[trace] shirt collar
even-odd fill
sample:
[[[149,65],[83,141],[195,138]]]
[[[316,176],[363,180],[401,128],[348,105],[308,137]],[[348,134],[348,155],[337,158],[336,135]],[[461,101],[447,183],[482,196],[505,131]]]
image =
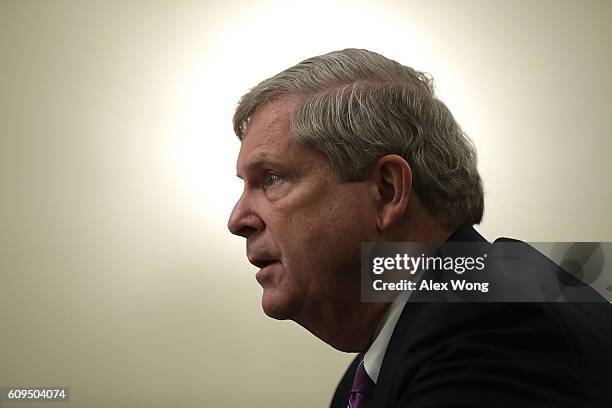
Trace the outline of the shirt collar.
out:
[[[379,331],[374,341],[364,355],[364,367],[367,373],[376,384],[382,363],[382,361],[392,334],[403,309],[412,291],[405,290],[399,293],[383,316],[379,325]]]

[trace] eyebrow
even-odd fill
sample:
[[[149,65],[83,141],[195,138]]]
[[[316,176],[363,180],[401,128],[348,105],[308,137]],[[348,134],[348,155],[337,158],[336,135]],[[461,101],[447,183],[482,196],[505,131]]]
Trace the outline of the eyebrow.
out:
[[[253,170],[261,167],[265,164],[269,163],[274,164],[278,162],[274,159],[274,155],[267,152],[262,152],[256,154],[254,158],[247,164],[245,170],[247,173]],[[237,172],[236,176],[241,179],[244,178]]]

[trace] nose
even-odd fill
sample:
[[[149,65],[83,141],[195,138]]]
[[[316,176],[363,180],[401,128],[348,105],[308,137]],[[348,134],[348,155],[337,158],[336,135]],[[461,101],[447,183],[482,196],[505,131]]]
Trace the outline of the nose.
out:
[[[242,195],[235,205],[231,213],[227,224],[229,231],[233,234],[247,238],[253,234],[264,229],[265,224],[258,214],[256,212],[244,193]]]

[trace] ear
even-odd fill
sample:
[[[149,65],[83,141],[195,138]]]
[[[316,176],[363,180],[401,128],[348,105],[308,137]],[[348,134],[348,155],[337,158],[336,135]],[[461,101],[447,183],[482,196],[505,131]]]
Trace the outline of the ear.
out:
[[[403,220],[408,207],[408,203],[411,196],[412,182],[412,172],[410,167],[406,160],[398,155],[393,154],[384,156],[377,161],[371,171],[370,178],[376,191],[377,209],[377,226],[380,231],[386,230]]]

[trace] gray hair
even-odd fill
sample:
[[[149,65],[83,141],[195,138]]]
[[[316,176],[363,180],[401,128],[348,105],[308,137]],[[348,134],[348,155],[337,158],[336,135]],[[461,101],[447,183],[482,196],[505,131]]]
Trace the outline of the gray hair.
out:
[[[448,108],[434,96],[432,77],[370,51],[357,49],[345,49],[305,60],[260,83],[240,99],[233,120],[235,133],[242,140],[250,119],[260,106],[290,95],[301,95],[304,101],[294,111],[291,123],[291,131],[298,141],[316,148],[326,156],[338,178],[346,182],[363,180],[378,159],[388,154],[400,154],[409,164],[413,173],[413,187],[420,200],[430,213],[446,228],[453,229],[463,225],[478,224],[482,219],[484,208],[483,186],[477,168],[477,158],[474,146],[456,122]]]

